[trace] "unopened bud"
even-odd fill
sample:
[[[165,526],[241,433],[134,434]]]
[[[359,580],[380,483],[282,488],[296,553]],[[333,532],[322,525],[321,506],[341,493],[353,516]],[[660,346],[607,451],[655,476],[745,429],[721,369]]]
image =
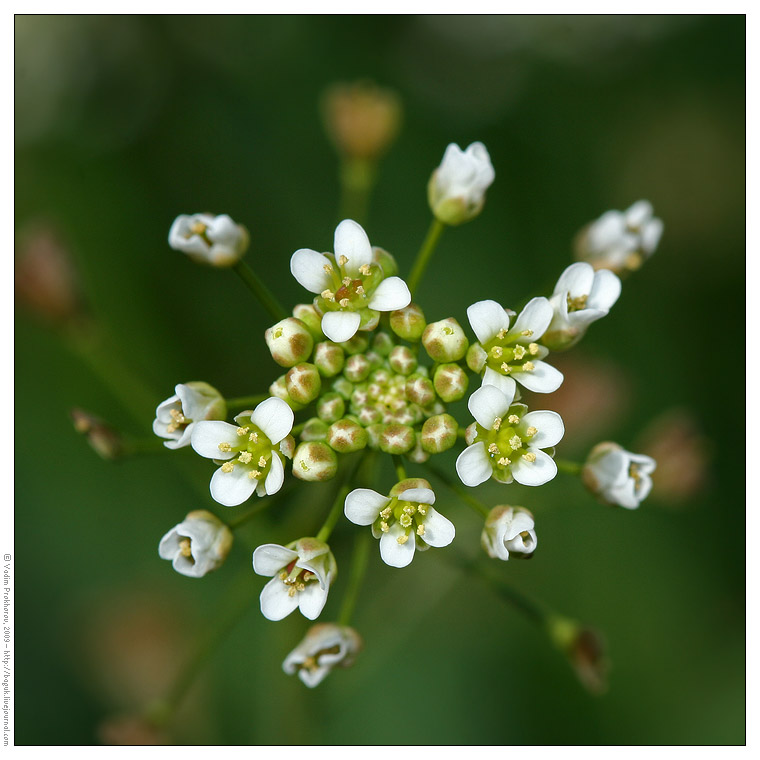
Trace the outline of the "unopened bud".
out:
[[[332,386],[334,391],[340,394],[346,400],[350,399],[354,391],[354,385],[344,377],[339,377],[334,381]]]
[[[607,689],[607,679],[610,665],[606,650],[606,645],[601,634],[592,628],[560,616],[553,616],[548,623],[549,634],[556,647],[564,653],[574,670],[581,684],[592,694],[603,694]]]
[[[301,363],[291,368],[286,375],[286,383],[287,391],[290,397],[297,402],[306,405],[318,397],[321,390],[321,380],[319,372],[315,365],[308,363]]]
[[[412,427],[406,425],[396,424],[388,424],[380,436],[379,442],[379,446],[382,451],[392,454],[401,454],[410,450],[415,444],[415,433]]]
[[[364,334],[357,333],[350,339],[340,344],[344,350],[349,355],[363,353],[369,348],[369,339]]]
[[[297,447],[293,459],[293,466],[292,470],[295,477],[305,481],[325,481],[334,477],[338,468],[337,455],[330,446],[323,442],[303,442]]]
[[[329,426],[326,422],[319,418],[311,418],[305,423],[300,436],[301,441],[311,442],[312,441],[325,441],[327,437]]]
[[[392,369],[399,374],[404,375],[409,375],[417,369],[417,361],[415,353],[408,346],[395,346],[390,353],[389,358],[389,363]]]
[[[363,356],[369,361],[371,370],[375,370],[383,366],[384,362],[383,356],[376,351],[372,350],[368,350]]]
[[[448,414],[439,414],[427,419],[423,425],[421,433],[421,446],[428,452],[432,454],[440,453],[449,449],[454,446],[457,440],[458,432],[458,424],[454,417]]]
[[[480,343],[475,343],[471,344],[466,355],[466,362],[468,367],[475,373],[480,373],[483,369],[486,363],[488,356],[487,352],[483,348]]]
[[[469,380],[467,374],[459,365],[450,363],[441,365],[436,369],[433,382],[436,392],[443,401],[447,403],[457,401],[465,396],[468,386]]]
[[[237,263],[245,253],[249,244],[249,233],[243,225],[237,224],[227,215],[196,214],[178,216],[172,224],[169,234],[169,245],[174,249],[184,253],[197,263],[218,267],[230,267]]]
[[[331,425],[328,432],[327,443],[336,451],[340,453],[348,453],[360,450],[366,447],[368,442],[368,435],[366,431],[362,426],[351,420],[345,419],[336,422]]]
[[[342,371],[345,363],[345,354],[340,345],[329,341],[324,341],[317,344],[315,350],[314,363],[323,377],[333,377]]]
[[[408,400],[415,403],[424,408],[435,400],[435,392],[433,384],[431,380],[418,374],[414,374],[407,380],[405,388],[406,396]]]
[[[335,422],[343,417],[345,413],[345,401],[341,395],[335,392],[331,392],[321,396],[317,403],[317,414],[319,418],[328,424]]]
[[[398,265],[394,257],[387,251],[379,247],[373,247],[372,250],[373,256],[373,260],[381,267],[386,278],[397,275],[398,273]]]
[[[344,370],[344,376],[350,381],[354,383],[358,383],[366,379],[371,370],[371,364],[363,354],[356,354],[349,357],[346,362]]]
[[[425,329],[422,336],[422,343],[430,358],[437,362],[442,363],[459,361],[465,356],[468,346],[468,339],[456,319],[448,318],[437,322],[429,324]]]
[[[373,350],[384,357],[388,356],[395,345],[393,339],[385,332],[378,332],[373,339],[372,346]]]
[[[270,395],[281,399],[287,403],[294,411],[298,411],[304,408],[304,404],[299,403],[289,396],[286,380],[286,376],[282,375],[268,387]]]
[[[310,357],[314,344],[312,336],[304,323],[296,318],[291,317],[283,320],[266,330],[265,335],[265,340],[273,358],[280,366],[291,367],[300,362],[304,362]]]
[[[297,304],[293,309],[293,316],[303,322],[311,334],[314,340],[318,341],[324,338],[321,328],[321,323],[322,317],[316,309],[313,304]]]
[[[413,489],[428,489],[432,490],[429,482],[423,478],[407,478],[395,484],[391,489],[389,494],[391,497],[398,496],[405,491]]]
[[[405,455],[412,463],[420,464],[425,462],[430,458],[430,454],[422,447],[421,440],[421,433],[415,433],[415,446]]]
[[[98,417],[78,408],[73,408],[70,414],[75,430],[85,436],[89,444],[98,455],[107,460],[116,460],[124,453],[124,446],[122,436]]]
[[[393,332],[399,337],[405,340],[412,341],[416,341],[420,339],[426,327],[426,323],[423,311],[417,304],[410,303],[407,307],[390,312],[390,325]]]
[[[377,450],[380,449],[380,440],[387,426],[381,423],[369,424],[366,429],[368,436],[368,447],[373,450]]]

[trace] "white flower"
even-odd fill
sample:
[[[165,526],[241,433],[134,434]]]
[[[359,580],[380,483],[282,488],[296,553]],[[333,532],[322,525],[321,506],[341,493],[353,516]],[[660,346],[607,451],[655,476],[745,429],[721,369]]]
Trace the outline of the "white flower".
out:
[[[175,386],[175,395],[160,403],[156,410],[156,417],[153,423],[153,431],[157,436],[168,439],[164,444],[167,448],[176,449],[190,445],[192,432],[197,421],[204,420],[221,420],[226,414],[226,403],[221,394],[206,382],[195,381]]]
[[[355,489],[347,495],[344,508],[346,518],[358,525],[371,525],[373,536],[380,539],[380,551],[382,560],[390,566],[400,568],[409,565],[414,558],[415,548],[423,551],[431,547],[443,547],[449,545],[455,537],[454,525],[432,507],[435,501],[435,495],[427,482],[421,479],[411,479],[397,484],[388,497],[366,488]]]
[[[492,477],[501,483],[509,483],[513,480],[527,486],[539,486],[553,479],[558,471],[552,454],[548,453],[564,436],[564,426],[560,415],[551,411],[539,411],[529,412],[525,404],[513,403],[513,395],[506,395],[494,386],[484,385],[470,396],[467,406],[477,422],[467,430],[467,441],[469,445],[459,456],[456,463],[457,473],[464,484],[471,487],[477,486]]]
[[[448,145],[440,165],[433,173],[428,184],[428,198],[431,209],[436,217],[442,222],[449,225],[457,225],[476,217],[483,208],[486,189],[494,182],[495,174],[486,146],[479,142],[470,144],[464,152],[454,142]]]
[[[645,455],[628,452],[616,443],[604,442],[595,446],[590,453],[583,468],[582,477],[587,488],[605,503],[631,509],[637,508],[650,492],[652,487],[651,475],[657,466],[655,460]]]
[[[623,212],[615,210],[608,211],[581,231],[576,241],[576,258],[589,263],[597,269],[609,269],[618,273],[637,269],[656,249],[663,231],[663,221],[653,216],[653,208],[647,200],[640,200]]]
[[[288,654],[283,663],[283,670],[289,675],[296,673],[306,686],[314,688],[336,667],[348,667],[353,664],[357,654],[361,651],[363,644],[361,637],[353,628],[332,623],[320,623],[311,627],[302,641]]]
[[[345,219],[335,229],[334,254],[325,254],[309,249],[298,249],[291,258],[291,273],[304,288],[318,295],[313,304],[322,315],[321,330],[331,341],[341,343],[351,339],[358,330],[373,330],[379,320],[379,312],[389,312],[408,306],[412,298],[405,282],[399,277],[385,277],[382,267],[375,262],[371,245],[364,229],[353,220]]]
[[[231,266],[238,262],[248,248],[249,242],[249,234],[245,227],[234,222],[228,215],[195,214],[178,216],[172,224],[169,234],[169,244],[173,249],[183,252],[196,262],[219,267]]]
[[[330,585],[337,575],[337,564],[327,544],[314,538],[302,538],[286,546],[267,544],[257,547],[253,554],[253,569],[258,575],[273,576],[261,592],[260,603],[262,613],[268,620],[277,621],[283,619],[297,608],[309,619],[314,620],[319,616],[326,602]]]
[[[226,506],[235,506],[244,502],[255,492],[260,496],[271,495],[280,490],[284,480],[283,457],[292,455],[292,443],[288,438],[293,425],[294,415],[288,404],[280,399],[272,397],[262,402],[252,411],[244,411],[235,417],[238,426],[221,421],[203,421],[196,423],[191,438],[192,447],[200,456],[224,462],[211,478],[210,489],[212,497],[219,503]]]
[[[554,312],[552,320],[542,338],[542,343],[552,350],[568,349],[582,338],[590,324],[606,315],[617,300],[621,291],[621,282],[617,275],[606,269],[595,271],[590,264],[583,262],[576,262],[565,269],[556,285],[550,302]]]
[[[190,577],[202,577],[218,567],[224,562],[232,544],[233,536],[228,526],[211,513],[204,510],[197,510],[189,513],[184,520],[164,535],[159,544],[159,556],[163,559],[171,560],[175,570],[181,574]]]
[[[481,545],[490,557],[507,561],[512,556],[519,558],[530,558],[537,547],[537,540],[533,515],[527,510],[521,507],[514,507],[501,505],[493,508],[488,515],[481,537]]]
[[[495,301],[485,300],[476,303],[467,308],[468,319],[482,349],[482,364],[478,370],[483,369],[483,384],[496,386],[512,399],[515,394],[515,381],[534,392],[549,393],[558,389],[564,379],[562,373],[543,360],[549,353],[548,349],[536,342],[543,336],[552,320],[554,310],[546,297],[535,297],[528,303],[510,326],[510,321],[515,312],[507,311]]]

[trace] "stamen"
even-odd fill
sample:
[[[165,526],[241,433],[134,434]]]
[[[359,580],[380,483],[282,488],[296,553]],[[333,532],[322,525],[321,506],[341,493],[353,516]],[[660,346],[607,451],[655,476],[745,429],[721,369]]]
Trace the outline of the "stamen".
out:
[[[382,517],[387,520],[391,513],[391,507],[387,507],[384,509],[379,513],[381,517]]]
[[[528,347],[529,351],[531,355],[537,355],[539,351],[539,347],[537,343],[530,343]]]
[[[506,335],[506,329],[502,329],[497,333],[497,337],[500,341],[504,339]]]
[[[520,418],[516,415],[512,414],[508,418],[509,423],[514,425],[519,423],[520,422]]]
[[[505,467],[511,464],[511,460],[510,459],[505,457],[501,457],[498,461],[498,464],[503,467]]]
[[[278,578],[283,581],[288,577],[288,573],[284,570],[279,573]]]
[[[488,452],[492,454],[496,454],[500,453],[498,446],[494,443],[491,443],[488,447]]]
[[[246,451],[247,452],[243,452],[239,455],[238,459],[241,463],[246,464],[250,462],[252,458],[252,454],[251,453]]]
[[[511,367],[505,362],[503,362],[500,366],[501,370],[506,374],[509,374],[511,371]]]
[[[494,358],[499,358],[502,356],[503,352],[503,348],[499,346],[495,346],[491,349],[491,353]]]
[[[510,446],[514,450],[519,450],[522,446],[522,441],[519,435],[514,435],[509,441]]]
[[[526,353],[525,347],[521,345],[516,345],[513,350],[515,359],[518,360],[522,359]]]
[[[342,279],[342,284],[346,287],[350,286],[352,282],[351,278],[347,276]]]
[[[422,536],[425,534],[425,525],[423,524],[418,525],[418,526],[416,531],[417,535]]]
[[[236,432],[238,436],[244,436],[249,433],[248,432],[250,428],[246,426],[247,427],[238,427]]]
[[[418,504],[417,508],[418,512],[420,515],[425,516],[427,512],[427,505],[419,504]]]
[[[493,425],[493,429],[498,431],[499,430],[502,423],[502,418],[497,416],[494,420]]]
[[[334,272],[332,265],[328,263],[323,266],[324,271],[328,274],[330,275]]]
[[[387,522],[383,521],[381,521],[380,528],[383,533],[387,533],[389,529],[389,526]]]
[[[207,227],[205,224],[199,221],[196,221],[191,225],[190,230],[192,234],[201,235],[206,231]]]
[[[522,458],[526,461],[530,463],[532,463],[536,461],[536,454],[533,452],[529,452],[527,453],[522,455]]]
[[[335,299],[334,293],[329,289],[325,289],[327,290],[322,291],[321,296],[324,300],[329,301],[334,301]]]
[[[535,365],[530,361],[523,363],[522,370],[525,371],[532,371],[535,369]]]
[[[290,597],[294,597],[296,593],[296,588],[293,586],[291,586],[288,590],[288,596]]]
[[[254,432],[252,432],[249,436],[249,441],[256,443],[258,442],[258,433]]]
[[[258,466],[262,468],[266,467],[267,461],[263,455],[259,458],[258,462]]]
[[[521,334],[526,337],[529,337],[533,335],[533,331],[529,329],[525,329],[527,330],[523,330]]]
[[[248,475],[249,479],[255,480],[260,478],[262,474],[259,470],[251,470]]]
[[[416,513],[416,509],[417,508],[412,505],[411,505],[404,508],[403,512],[408,515],[412,515]]]
[[[405,544],[408,540],[409,536],[408,534],[404,534],[404,535],[398,537],[396,542],[400,545],[401,545]]]
[[[530,436],[531,437],[536,435],[538,431],[536,427],[532,426],[529,426],[525,432],[526,432],[526,436]]]
[[[365,290],[363,286],[359,284],[355,289],[356,294],[361,296],[365,294]]]
[[[344,298],[339,301],[340,306],[344,308],[346,308],[349,304],[349,300],[348,298]]]
[[[370,265],[366,264],[363,264],[359,269],[360,274],[364,275],[365,276],[369,275],[371,270]]]
[[[234,463],[230,462],[226,462],[221,466],[221,470],[226,473],[231,473],[234,469]]]
[[[180,554],[185,557],[192,557],[191,546],[191,542],[190,538],[186,537],[179,542],[179,546]]]
[[[412,522],[412,520],[411,516],[407,514],[403,514],[400,518],[399,521],[402,526],[406,528],[410,526]]]
[[[348,259],[345,255],[341,255],[338,260],[339,267],[343,267],[348,263]]]

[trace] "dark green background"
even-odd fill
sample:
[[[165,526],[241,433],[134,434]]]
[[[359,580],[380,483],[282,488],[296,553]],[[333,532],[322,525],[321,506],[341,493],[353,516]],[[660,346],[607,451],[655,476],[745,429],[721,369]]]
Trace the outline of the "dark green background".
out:
[[[166,246],[167,231],[177,213],[227,212],[251,230],[249,261],[289,305],[307,298],[288,272],[289,255],[300,246],[329,250],[337,218],[337,164],[321,127],[317,103],[331,82],[367,77],[399,91],[405,106],[405,128],[382,165],[367,227],[370,240],[394,252],[405,274],[428,225],[425,184],[448,142],[485,142],[497,174],[481,218],[446,234],[418,295],[429,319],[454,316],[464,323],[466,305],[487,297],[515,306],[533,292],[546,292],[571,259],[570,242],[577,229],[606,210],[648,197],[666,226],[659,252],[625,285],[619,302],[569,358],[613,361],[625,378],[625,413],[595,422],[599,435],[630,447],[651,418],[672,407],[688,408],[714,443],[706,488],[678,510],[653,496],[636,512],[603,508],[567,475],[540,489],[483,487],[485,500],[522,503],[536,513],[540,546],[533,560],[498,567],[515,586],[605,631],[613,663],[608,695],[588,696],[542,633],[474,580],[451,568],[444,549],[419,556],[406,572],[382,566],[375,546],[355,622],[367,645],[353,670],[333,674],[314,692],[280,672],[280,663],[308,626],[299,615],[275,625],[260,617],[257,602],[216,653],[169,735],[176,743],[345,744],[743,743],[745,723],[744,387],[745,17],[21,17],[16,18],[16,229],[53,224],[75,258],[91,311],[104,330],[109,365],[130,391],[136,415],[49,328],[20,310],[16,320],[16,743],[25,744],[93,743],[101,721],[162,693],[191,642],[208,627],[241,576],[254,595],[264,582],[249,570],[251,545],[312,533],[321,523],[328,503],[293,500],[252,524],[221,571],[199,582],[180,577],[156,555],[158,540],[192,508],[214,508],[206,490],[212,467],[188,450],[112,464],[98,459],[70,427],[68,409],[82,405],[134,435],[149,437],[154,408],[178,383],[203,378],[231,396],[262,391],[279,374],[262,340],[268,317],[232,273],[202,269]],[[438,504],[457,525],[459,550],[478,553],[478,517],[440,491]],[[342,521],[334,537],[345,580],[352,526]],[[574,446],[570,429],[559,453],[580,458],[593,440]],[[342,587],[339,581],[323,617],[336,616]],[[329,485],[308,493],[328,500]]]

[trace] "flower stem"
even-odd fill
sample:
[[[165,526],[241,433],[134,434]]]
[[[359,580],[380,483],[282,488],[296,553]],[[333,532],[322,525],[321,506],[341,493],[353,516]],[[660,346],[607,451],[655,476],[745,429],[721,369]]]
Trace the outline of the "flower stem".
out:
[[[326,542],[329,537],[343,510],[345,499],[351,488],[347,483],[351,480],[358,469],[365,456],[359,456],[350,466],[345,469],[341,484],[329,513],[323,525],[320,529],[316,536],[317,540]]]
[[[392,458],[396,473],[397,478],[401,481],[407,479],[407,474],[401,458],[400,456],[393,454]]]
[[[425,463],[425,467],[431,472],[440,480],[463,501],[470,506],[484,518],[488,516],[490,512],[489,508],[469,493],[466,489],[459,485],[446,474],[437,468]]]
[[[371,535],[369,531],[363,530],[355,542],[351,563],[350,574],[346,591],[342,603],[338,623],[342,625],[349,625],[356,603],[368,562]]]
[[[583,466],[582,464],[565,460],[555,460],[555,463],[559,471],[567,474],[578,475],[582,472]]]
[[[292,490],[292,486],[286,486],[274,495],[267,497],[259,498],[257,503],[248,510],[234,519],[227,522],[228,527],[234,531],[246,523],[256,515],[281,500],[284,496],[289,494]]]
[[[256,394],[254,395],[246,396],[229,399],[226,399],[227,408],[244,408],[253,407],[270,397],[269,394]]]
[[[376,169],[375,163],[359,159],[345,159],[341,165],[339,174],[340,178],[341,194],[340,209],[341,219],[350,218],[362,225],[367,215],[370,194],[375,183]]]
[[[431,224],[426,237],[417,255],[408,280],[408,285],[410,292],[413,296],[435,250],[445,226],[445,225],[435,217]]]
[[[267,287],[261,279],[255,272],[244,260],[241,260],[231,267],[238,275],[244,283],[254,294],[274,319],[278,321],[286,318],[288,314],[271,291]]]

